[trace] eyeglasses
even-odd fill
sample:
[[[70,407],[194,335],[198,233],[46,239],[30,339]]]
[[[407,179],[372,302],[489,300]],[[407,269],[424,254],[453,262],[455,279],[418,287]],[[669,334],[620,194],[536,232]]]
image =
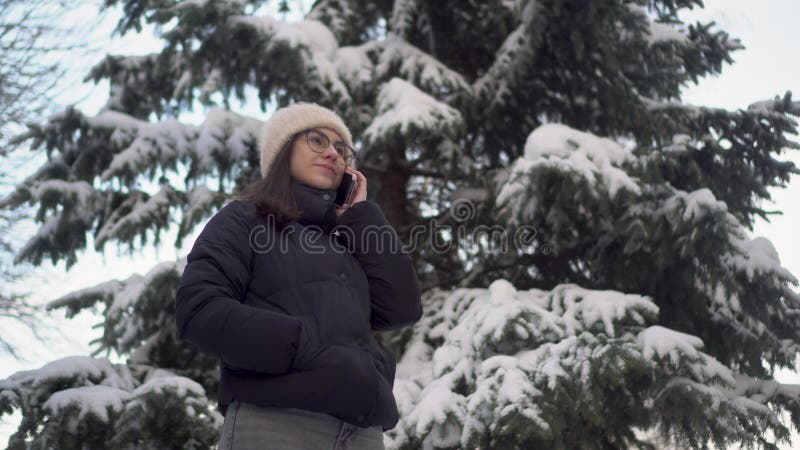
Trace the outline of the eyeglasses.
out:
[[[301,133],[305,134],[308,146],[314,151],[318,153],[324,152],[331,145],[331,139],[324,133],[316,129],[308,129],[301,132]],[[334,148],[338,153],[340,157],[344,160],[346,166],[351,166],[356,156],[356,152],[353,148],[341,141],[338,141],[333,144]]]

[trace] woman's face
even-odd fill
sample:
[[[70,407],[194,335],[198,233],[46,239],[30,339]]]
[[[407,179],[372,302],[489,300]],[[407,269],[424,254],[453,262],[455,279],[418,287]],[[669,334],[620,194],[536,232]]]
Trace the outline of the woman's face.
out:
[[[298,134],[291,145],[290,168],[292,178],[319,189],[336,189],[341,182],[345,169],[345,163],[333,146],[334,142],[343,140],[338,133],[329,128],[316,128],[327,136],[332,143],[321,153],[317,153],[310,148],[305,133]]]

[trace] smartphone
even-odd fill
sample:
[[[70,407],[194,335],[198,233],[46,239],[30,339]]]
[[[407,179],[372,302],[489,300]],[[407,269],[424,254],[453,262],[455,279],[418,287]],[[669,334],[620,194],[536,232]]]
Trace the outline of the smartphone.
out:
[[[342,180],[337,190],[336,199],[335,197],[334,203],[339,206],[350,203],[352,199],[353,193],[355,192],[356,182],[355,175],[349,172],[345,172],[343,176]]]

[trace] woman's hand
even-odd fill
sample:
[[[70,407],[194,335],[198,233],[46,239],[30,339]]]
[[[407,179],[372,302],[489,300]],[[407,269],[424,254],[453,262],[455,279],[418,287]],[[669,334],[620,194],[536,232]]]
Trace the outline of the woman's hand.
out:
[[[338,217],[352,205],[367,199],[367,179],[361,172],[351,167],[347,167],[345,171],[354,174],[356,184],[354,191],[352,203],[348,204],[347,203],[341,206],[336,206],[335,211]]]

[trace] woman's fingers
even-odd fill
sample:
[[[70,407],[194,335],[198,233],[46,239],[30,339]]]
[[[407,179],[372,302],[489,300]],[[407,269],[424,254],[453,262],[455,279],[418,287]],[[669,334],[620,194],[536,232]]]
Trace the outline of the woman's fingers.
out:
[[[351,167],[347,167],[346,171],[354,175],[356,185],[353,200],[350,204],[351,205],[359,201],[366,200],[367,196],[367,180],[363,173]]]

